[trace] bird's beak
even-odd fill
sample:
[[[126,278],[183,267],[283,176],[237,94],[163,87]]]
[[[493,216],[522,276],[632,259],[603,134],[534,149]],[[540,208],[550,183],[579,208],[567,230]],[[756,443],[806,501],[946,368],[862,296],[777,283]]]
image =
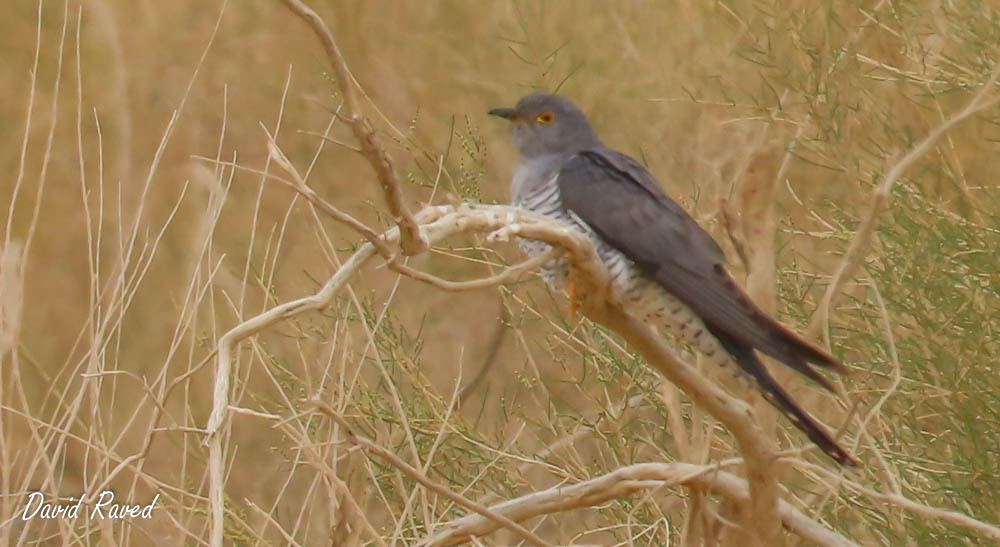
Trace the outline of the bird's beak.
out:
[[[512,121],[517,119],[517,111],[513,108],[494,108],[487,113],[492,116],[496,116]]]

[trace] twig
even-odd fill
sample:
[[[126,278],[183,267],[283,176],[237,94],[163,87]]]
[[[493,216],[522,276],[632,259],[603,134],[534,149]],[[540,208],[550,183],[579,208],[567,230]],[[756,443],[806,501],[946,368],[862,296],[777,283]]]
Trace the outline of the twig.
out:
[[[570,486],[561,485],[493,505],[490,510],[499,515],[518,521],[574,509],[598,506],[611,500],[628,496],[637,492],[670,486],[680,485],[709,492],[745,503],[749,493],[746,481],[731,473],[720,470],[713,466],[676,463],[641,463],[619,468],[607,474]],[[850,546],[854,543],[807,516],[785,501],[779,499],[778,512],[785,527],[804,539],[821,546]],[[496,522],[476,514],[471,514],[444,524],[433,536],[424,539],[419,545],[429,547],[454,545],[468,541],[473,536],[483,536],[497,530]]]
[[[321,41],[335,75],[337,83],[344,97],[344,106],[346,110],[345,120],[351,128],[360,145],[360,151],[374,169],[392,214],[398,221],[398,225],[401,232],[400,246],[404,254],[410,256],[421,253],[428,248],[428,243],[421,235],[418,224],[403,199],[401,183],[395,171],[391,158],[378,141],[375,130],[361,111],[357,98],[357,88],[346,62],[326,24],[318,14],[299,0],[282,0],[290,10],[305,21]]]
[[[533,257],[509,267],[497,274],[483,278],[467,281],[453,281],[440,278],[412,268],[400,262],[392,261],[387,265],[395,271],[417,280],[425,282],[446,291],[454,292],[487,288],[515,281],[523,274],[533,271],[547,261],[559,254],[559,249],[554,249],[546,253]]]
[[[342,211],[317,195],[306,183],[298,171],[277,145],[270,133],[264,128],[265,133],[268,139],[268,155],[291,176],[294,183],[292,187],[312,204],[335,220],[344,224],[356,231],[360,234],[375,247],[379,254],[389,259],[393,254],[391,250],[378,234],[362,222],[351,215]]]
[[[510,206],[429,206],[415,216],[422,225],[422,234],[430,244],[457,233],[492,232],[538,240],[562,249],[574,272],[574,284],[584,296],[579,305],[585,315],[617,332],[643,355],[647,362],[686,393],[694,402],[707,410],[733,432],[746,463],[749,485],[752,520],[747,523],[758,542],[771,546],[781,541],[776,474],[771,471],[775,455],[754,421],[748,405],[730,395],[682,360],[645,326],[626,314],[609,291],[608,272],[596,255],[592,241],[583,233],[564,227],[548,218]],[[210,507],[215,545],[221,545],[222,494],[224,471],[220,430],[226,421],[229,398],[230,371],[237,343],[280,321],[306,311],[322,309],[329,305],[338,291],[376,251],[373,244],[367,243],[352,255],[316,294],[279,305],[234,327],[220,338],[212,411],[206,428],[210,457]],[[379,238],[388,243],[399,241],[399,229],[393,228]]]
[[[811,317],[807,332],[807,338],[816,337],[828,322],[829,311],[833,299],[839,292],[844,280],[852,274],[866,253],[880,215],[888,203],[892,188],[903,172],[927,152],[942,135],[964,120],[976,113],[998,103],[997,98],[984,102],[986,96],[1000,76],[1000,63],[999,61],[989,79],[962,110],[954,114],[927,135],[904,156],[891,167],[873,193],[871,200],[871,207],[837,267],[818,307]]]
[[[222,436],[218,432],[225,422],[229,403],[229,387],[233,356],[238,342],[281,320],[308,310],[321,309],[328,305],[339,289],[356,271],[360,266],[375,254],[375,247],[369,243],[357,252],[332,276],[318,293],[286,303],[271,309],[236,326],[221,337],[218,346],[218,365],[216,371],[212,410],[206,426],[207,437],[203,442],[209,446],[209,478],[211,525],[211,544],[216,547],[222,547],[224,526],[223,518],[224,464],[223,459]]]
[[[938,508],[916,502],[896,493],[884,493],[876,491],[834,473],[829,470],[802,460],[795,460],[794,464],[814,471],[836,480],[839,484],[865,496],[888,503],[897,505],[902,508],[926,517],[942,520],[967,528],[995,541],[1000,541],[1000,527],[989,524],[957,512]]]
[[[427,283],[444,290],[454,292],[486,288],[514,281],[522,274],[535,269],[558,253],[555,249],[545,254],[531,258],[519,264],[510,267],[496,275],[485,278],[468,281],[453,281],[444,279],[408,266],[395,255],[382,237],[359,220],[326,201],[308,186],[298,171],[265,129],[268,139],[268,149],[270,157],[292,177],[291,187],[308,201],[333,219],[346,225],[360,234],[375,247],[379,255],[386,259],[386,264],[391,270],[419,281]]]
[[[501,293],[498,299],[500,316],[494,327],[494,331],[486,353],[486,357],[473,378],[464,386],[461,389],[458,395],[458,400],[460,405],[464,403],[488,374],[496,363],[498,355],[507,331],[506,324],[510,323],[510,314],[508,310],[501,289]]]
[[[360,148],[355,147],[341,141],[328,136],[321,133],[310,131],[300,131],[300,133],[311,136],[317,137],[323,140],[344,148],[353,152],[360,153],[362,152]]]
[[[352,527],[352,534],[356,536],[360,533],[362,529],[370,535],[374,544],[379,547],[387,547],[386,543],[380,536],[351,492],[349,486],[339,477],[326,458],[318,452],[317,447],[312,443],[304,432],[291,426],[290,421],[298,416],[277,422],[273,427],[282,432],[295,442],[300,449],[306,460],[321,473],[337,493],[342,509],[341,524]]]
[[[643,324],[627,314],[623,309],[606,304],[586,310],[586,315],[618,333],[644,356],[646,362],[727,427],[733,435],[746,462],[745,466],[751,492],[749,518],[745,524],[751,531],[754,541],[761,545],[782,545],[778,505],[779,493],[774,466],[776,460],[768,438],[754,419],[751,407],[744,402],[731,396],[720,387],[682,360]]]
[[[413,467],[385,449],[369,440],[354,433],[353,429],[348,422],[327,404],[319,399],[310,399],[308,403],[336,422],[344,429],[350,442],[382,458],[414,480],[425,486],[430,490],[439,494],[491,521],[496,525],[509,529],[519,535],[531,544],[544,547],[549,544],[532,532],[505,516],[495,513],[488,508],[458,494],[431,480],[421,471]]]

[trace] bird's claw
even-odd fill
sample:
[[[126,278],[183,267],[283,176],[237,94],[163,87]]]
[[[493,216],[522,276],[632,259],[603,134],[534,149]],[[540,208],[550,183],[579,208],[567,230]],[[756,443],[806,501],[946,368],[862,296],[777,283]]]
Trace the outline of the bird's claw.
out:
[[[570,301],[569,308],[570,318],[575,320],[582,305],[582,300],[581,295],[577,294],[577,287],[574,279],[570,279],[566,288]]]
[[[488,234],[486,239],[491,242],[497,242],[499,241],[506,242],[510,240],[511,236],[518,236],[520,229],[520,225],[516,223],[505,226]]]

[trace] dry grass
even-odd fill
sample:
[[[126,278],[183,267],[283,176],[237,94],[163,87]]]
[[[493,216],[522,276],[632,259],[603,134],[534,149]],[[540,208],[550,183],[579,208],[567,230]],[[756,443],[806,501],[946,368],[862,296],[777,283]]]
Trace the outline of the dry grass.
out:
[[[330,207],[381,234],[393,224],[393,213],[462,200],[503,202],[514,159],[502,127],[485,118],[489,107],[510,104],[529,89],[560,89],[584,106],[607,143],[641,159],[720,241],[756,299],[802,333],[809,327],[855,372],[841,382],[845,405],[786,373],[780,378],[815,415],[843,432],[864,469],[843,473],[756,402],[759,425],[784,451],[775,475],[787,540],[834,544],[977,544],[1000,533],[1000,422],[1000,293],[1000,193],[996,184],[998,13],[976,2],[856,3],[773,2],[575,3],[316,2],[362,92],[345,105],[344,72],[333,70],[316,36],[278,0],[202,3],[96,0],[70,4],[18,0],[0,25],[6,70],[2,72],[6,212],[0,257],[0,544],[202,544],[212,538],[211,480],[220,479],[226,544],[408,544],[467,536],[463,522],[474,522],[481,544],[663,545],[744,542],[746,470],[731,432],[655,372],[619,334],[567,313],[565,299],[530,276],[501,274],[522,259],[513,247],[469,232],[387,265],[376,257],[344,280],[327,308],[291,315],[233,346],[229,405],[216,421],[223,477],[211,475],[206,441],[220,338],[238,324],[319,290],[366,240]],[[134,504],[161,495],[151,520],[20,519],[28,491],[63,500],[108,489]],[[394,165],[400,192],[389,201],[342,113],[363,111]],[[487,360],[494,365],[472,391],[459,395]],[[440,283],[501,275],[478,288]],[[551,494],[556,485],[576,485],[572,500]]]

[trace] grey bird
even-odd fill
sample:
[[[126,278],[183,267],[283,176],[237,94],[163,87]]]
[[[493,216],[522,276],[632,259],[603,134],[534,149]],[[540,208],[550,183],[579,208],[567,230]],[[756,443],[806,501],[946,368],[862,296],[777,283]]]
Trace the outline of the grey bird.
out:
[[[666,195],[657,180],[633,158],[604,146],[584,114],[573,102],[560,95],[537,93],[523,97],[515,107],[490,109],[489,114],[510,120],[510,135],[521,159],[510,184],[513,204],[549,217],[590,236],[629,314],[674,336],[723,368],[735,363],[734,372],[757,387],[762,396],[840,465],[858,465],[854,458],[777,383],[757,356],[756,351],[769,355],[833,392],[833,387],[810,363],[844,374],[848,369],[828,354],[797,336],[761,311],[725,270],[725,255],[711,236],[679,205]],[[571,271],[565,260],[556,258],[541,266],[541,276],[554,288],[565,288]],[[521,248],[530,256],[548,251],[549,245],[538,241],[520,240]]]

